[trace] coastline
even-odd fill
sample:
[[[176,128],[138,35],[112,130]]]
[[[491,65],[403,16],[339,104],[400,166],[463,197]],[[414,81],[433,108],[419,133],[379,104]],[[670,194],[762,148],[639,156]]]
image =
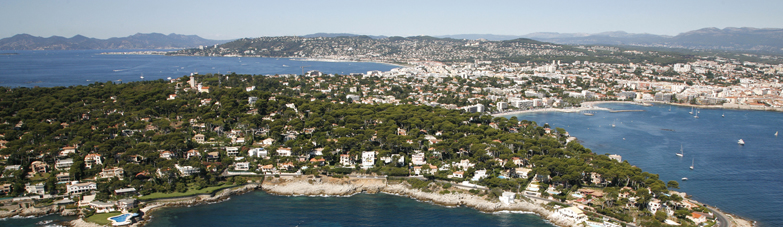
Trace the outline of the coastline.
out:
[[[553,112],[576,113],[582,111],[589,111],[593,110],[600,111],[611,111],[611,109],[602,107],[598,107],[594,105],[612,103],[623,104],[644,105],[647,103],[652,103],[660,105],[669,105],[683,107],[689,107],[705,109],[716,109],[739,110],[762,111],[766,111],[783,112],[783,108],[763,107],[755,107],[748,105],[729,104],[719,105],[702,105],[679,103],[675,103],[655,101],[640,102],[632,101],[590,101],[581,103],[582,107],[560,108],[550,108],[526,110],[511,111],[507,112],[491,114],[491,116],[495,117],[530,113]]]
[[[454,193],[441,194],[434,191],[430,192],[410,188],[405,182],[392,184],[384,178],[375,179],[371,178],[336,178],[326,177],[316,178],[312,176],[300,176],[298,177],[282,177],[263,182],[261,189],[270,194],[281,196],[330,196],[343,197],[361,193],[375,194],[382,193],[410,198],[419,201],[447,207],[464,206],[483,212],[491,213],[496,212],[517,212],[535,214],[553,225],[562,227],[579,225],[559,217],[554,211],[546,209],[543,204],[524,198],[518,198],[515,203],[505,204],[498,201],[490,201],[482,197],[468,193],[463,190],[454,188]]]
[[[146,206],[139,211],[143,214],[141,219],[129,226],[140,227],[144,226],[154,218],[153,211],[166,207],[179,207],[214,204],[231,199],[231,195],[239,195],[260,189],[270,194],[280,196],[304,196],[347,197],[361,193],[375,194],[380,193],[410,198],[420,202],[424,202],[447,207],[457,207],[462,206],[474,209],[480,212],[489,213],[504,212],[530,214],[535,214],[552,225],[561,227],[572,226],[582,226],[559,216],[555,209],[545,207],[548,201],[518,195],[513,203],[508,204],[483,196],[471,194],[464,190],[452,187],[451,192],[441,194],[437,185],[431,183],[428,187],[428,191],[412,188],[404,181],[397,183],[391,183],[386,178],[354,177],[335,178],[323,176],[319,177],[309,176],[282,176],[278,178],[268,178],[259,183],[250,183],[239,187],[224,189],[212,195],[196,195],[188,197],[167,199],[160,199],[140,203]],[[750,227],[755,226],[755,222],[729,213],[725,213],[714,207],[709,207],[719,213],[724,214],[728,220],[728,226],[743,227]],[[76,218],[65,225],[76,227],[94,227],[102,225],[85,221],[81,218]]]

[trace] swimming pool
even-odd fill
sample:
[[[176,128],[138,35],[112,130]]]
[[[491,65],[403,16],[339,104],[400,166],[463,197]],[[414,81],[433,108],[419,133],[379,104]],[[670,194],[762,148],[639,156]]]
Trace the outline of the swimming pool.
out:
[[[138,214],[136,213],[128,213],[120,215],[107,218],[113,222],[112,225],[116,226],[121,225],[126,225],[131,223],[130,218],[133,217],[138,216]]]

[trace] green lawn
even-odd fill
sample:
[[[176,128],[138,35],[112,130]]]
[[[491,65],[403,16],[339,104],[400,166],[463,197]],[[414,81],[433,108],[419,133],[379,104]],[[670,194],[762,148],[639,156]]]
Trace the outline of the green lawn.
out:
[[[189,188],[189,190],[183,193],[178,192],[170,193],[160,193],[158,192],[143,196],[139,197],[139,200],[148,200],[157,199],[170,198],[188,196],[199,194],[206,194],[211,193],[218,190],[235,186],[230,184],[208,187],[198,190],[192,187]]]
[[[108,220],[109,216],[110,217],[116,216],[121,214],[121,212],[110,212],[112,213],[107,213],[95,214],[85,219],[86,221],[103,225],[110,225],[112,224],[111,220]]]

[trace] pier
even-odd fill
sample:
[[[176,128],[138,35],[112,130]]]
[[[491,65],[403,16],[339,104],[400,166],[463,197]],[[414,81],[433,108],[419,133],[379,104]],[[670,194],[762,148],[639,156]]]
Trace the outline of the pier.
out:
[[[646,110],[611,110],[608,112],[612,113],[627,112],[642,112]]]

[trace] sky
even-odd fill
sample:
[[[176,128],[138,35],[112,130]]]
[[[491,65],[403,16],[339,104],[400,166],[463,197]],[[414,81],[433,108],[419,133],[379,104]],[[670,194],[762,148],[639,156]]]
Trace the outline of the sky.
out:
[[[103,0],[0,0],[0,39],[23,33],[43,37],[58,36],[71,37],[77,35],[103,39],[114,37],[123,37],[139,33],[153,33],[196,35],[209,39],[225,40],[248,37],[305,35],[319,32],[393,36],[476,34],[521,35],[538,32],[579,33],[597,33],[611,31],[672,35],[708,27],[731,27],[783,28],[783,1],[777,0],[760,1],[756,0],[733,1],[717,0],[644,0],[617,0],[595,1],[585,0],[563,1],[536,1],[518,0],[512,1],[412,0],[317,0],[257,1],[159,0],[152,1],[144,0],[109,1]]]

